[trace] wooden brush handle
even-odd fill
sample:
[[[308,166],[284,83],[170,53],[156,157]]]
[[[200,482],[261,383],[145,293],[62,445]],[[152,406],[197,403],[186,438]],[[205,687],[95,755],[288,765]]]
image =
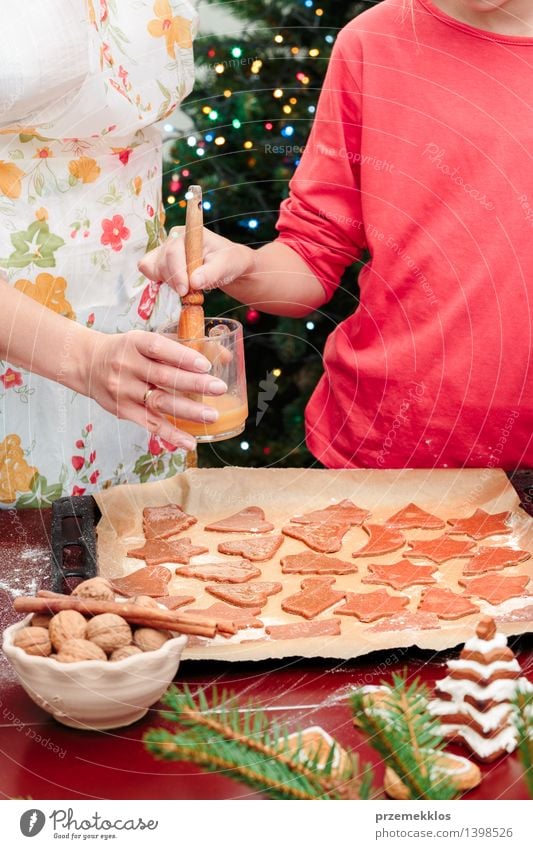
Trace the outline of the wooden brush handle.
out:
[[[191,186],[189,190],[190,197],[187,202],[186,216],[185,245],[187,272],[189,278],[195,270],[203,265],[203,218],[202,191],[200,186]],[[203,293],[199,291],[193,291],[189,290],[188,294],[183,297],[183,304],[198,305],[203,304]]]
[[[187,202],[185,236],[185,248],[187,271],[189,279],[193,272],[203,264],[203,212],[201,187],[196,185],[189,188],[189,197]],[[204,318],[203,307],[204,297],[202,291],[194,291],[189,288],[188,292],[182,299],[182,309],[177,336],[181,339],[195,339],[204,337]]]

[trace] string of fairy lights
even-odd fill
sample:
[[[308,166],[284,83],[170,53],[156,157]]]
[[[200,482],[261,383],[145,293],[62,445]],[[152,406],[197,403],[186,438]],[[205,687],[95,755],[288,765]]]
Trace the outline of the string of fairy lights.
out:
[[[192,132],[185,138],[192,157],[200,159],[207,154],[222,152],[230,143],[226,133],[216,125],[221,117],[219,109],[207,103],[201,107],[202,115],[216,126],[212,129]],[[289,119],[299,101],[293,85],[287,93],[283,88],[275,86],[271,93],[273,101],[280,107],[280,119],[272,118],[263,122],[261,127],[268,133],[279,133],[283,139],[289,140],[295,135],[295,127]],[[207,59],[217,77],[230,76],[235,62],[244,62],[244,48],[236,43],[229,49],[229,60],[217,55],[217,50],[212,46],[207,49]],[[191,173],[190,167],[174,170],[169,180],[166,204],[185,208],[188,197],[186,186]],[[233,145],[235,145],[235,133],[242,129],[243,136],[240,146],[241,150],[250,151],[254,150],[254,140],[248,136],[247,123],[234,116],[227,126],[231,126]],[[320,45],[305,48],[294,44],[287,50],[293,58],[318,59],[322,52]],[[253,58],[249,65],[251,82],[260,86],[261,72],[265,64],[262,58]],[[308,10],[314,9],[315,19],[318,23],[325,13],[324,8],[314,0],[301,0],[301,4]],[[298,70],[295,74],[296,83],[303,89],[311,85],[312,77],[303,70]],[[275,46],[288,46],[288,35],[277,31],[270,39]],[[260,227],[260,222],[256,216],[248,216],[241,224],[253,232]],[[163,126],[169,136],[177,134],[177,128],[170,122]],[[222,93],[225,100],[229,101],[234,95],[229,83]],[[335,42],[335,35],[329,32],[321,38],[330,46]],[[209,199],[204,199],[203,204],[205,212],[211,212],[214,203]],[[315,103],[305,107],[310,116],[316,112]],[[248,167],[253,168],[257,161],[251,156],[248,160]],[[299,157],[291,162],[295,168],[299,163]],[[322,34],[317,27],[318,39]]]
[[[167,191],[165,199],[167,205],[185,208],[189,194],[187,189],[195,176],[195,165],[206,157],[211,161],[205,165],[213,174],[217,168],[217,154],[244,154],[244,167],[253,171],[259,165],[256,161],[264,142],[268,139],[298,148],[297,142],[304,144],[310,121],[314,114],[325,67],[323,61],[316,73],[312,71],[314,61],[329,58],[337,30],[324,28],[323,19],[328,0],[299,0],[301,11],[299,22],[302,26],[280,26],[265,38],[261,38],[259,48],[244,34],[241,42],[214,46],[208,44],[199,60],[200,66],[207,66],[214,76],[204,88],[205,99],[195,103],[189,111],[194,117],[195,129],[184,137],[171,122],[164,125],[167,136],[176,138],[174,164],[166,184]],[[238,224],[253,233],[261,229],[261,213],[244,214]],[[216,194],[208,192],[204,195],[203,206],[209,217],[218,214]],[[256,440],[245,434],[238,443],[240,451],[247,453],[257,449]],[[255,325],[261,321],[261,313],[253,307],[247,307],[244,318],[247,325]],[[299,154],[295,152],[282,161],[289,176],[299,163]],[[269,62],[283,60],[280,77],[272,82],[273,66]],[[275,362],[270,372],[276,383],[282,377],[283,367]],[[316,329],[313,317],[303,318],[302,325],[309,334]],[[257,111],[246,97],[260,99],[259,120]],[[272,446],[267,443],[259,448],[264,455],[271,454]],[[301,423],[302,413],[296,410],[292,419]],[[263,54],[262,59],[256,55],[258,50]],[[261,108],[265,117],[261,120]]]

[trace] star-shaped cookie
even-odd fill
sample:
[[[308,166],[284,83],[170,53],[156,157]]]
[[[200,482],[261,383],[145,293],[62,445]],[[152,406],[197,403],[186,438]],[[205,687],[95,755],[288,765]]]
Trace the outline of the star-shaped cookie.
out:
[[[384,617],[389,617],[398,613],[409,604],[409,598],[406,596],[392,596],[384,589],[368,593],[346,593],[346,603],[338,607],[334,610],[335,614],[351,615],[356,617],[363,622],[371,622]]]
[[[188,564],[191,557],[208,552],[207,548],[203,546],[192,545],[190,538],[184,537],[175,540],[153,539],[147,539],[144,545],[140,548],[127,551],[127,556],[130,557],[145,560],[148,566],[153,566],[165,563],[177,563]]]
[[[468,541],[458,541],[444,534],[434,539],[426,540],[417,540],[408,543],[409,550],[404,556],[411,558],[425,558],[439,564],[449,560],[457,558],[470,557],[474,554],[475,548],[475,543]]]
[[[386,584],[397,590],[401,590],[408,586],[419,584],[430,584],[435,583],[436,579],[432,576],[437,567],[433,565],[417,565],[406,559],[400,561],[390,565],[376,564],[369,564],[368,567],[370,574],[362,579],[362,583],[373,584]]]
[[[424,510],[413,503],[409,504],[394,514],[384,523],[387,527],[395,529],[405,529],[420,528],[428,530],[445,528],[445,522],[438,517]]]
[[[508,511],[492,514],[478,508],[470,517],[466,518],[449,519],[448,523],[451,527],[447,532],[456,535],[466,535],[476,540],[483,539],[490,536],[511,533],[511,528],[509,523],[512,513]]]

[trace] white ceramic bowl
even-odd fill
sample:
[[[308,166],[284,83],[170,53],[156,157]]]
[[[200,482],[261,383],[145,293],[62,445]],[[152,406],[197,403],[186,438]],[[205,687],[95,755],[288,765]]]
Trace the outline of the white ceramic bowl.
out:
[[[29,655],[13,644],[14,634],[28,625],[32,615],[4,630],[3,650],[19,676],[21,685],[33,701],[60,722],[71,727],[89,730],[109,729],[129,725],[144,716],[151,705],[158,701],[173,679],[179,665],[180,658],[187,641],[187,636],[179,636],[169,639],[161,648],[115,662],[96,660],[62,663],[49,658]]]

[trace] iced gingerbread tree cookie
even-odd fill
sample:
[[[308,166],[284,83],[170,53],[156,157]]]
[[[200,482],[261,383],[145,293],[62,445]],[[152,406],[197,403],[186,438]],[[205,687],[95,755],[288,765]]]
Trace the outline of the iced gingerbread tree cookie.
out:
[[[479,761],[488,763],[516,748],[516,731],[512,722],[512,710],[511,701],[518,687],[527,688],[532,687],[522,675],[520,666],[513,652],[507,645],[506,635],[497,632],[494,620],[490,617],[483,617],[477,625],[476,635],[466,642],[458,660],[448,661],[448,675],[437,683],[434,699],[429,702],[429,711],[440,718],[443,734],[447,739],[459,742],[466,746]]]

